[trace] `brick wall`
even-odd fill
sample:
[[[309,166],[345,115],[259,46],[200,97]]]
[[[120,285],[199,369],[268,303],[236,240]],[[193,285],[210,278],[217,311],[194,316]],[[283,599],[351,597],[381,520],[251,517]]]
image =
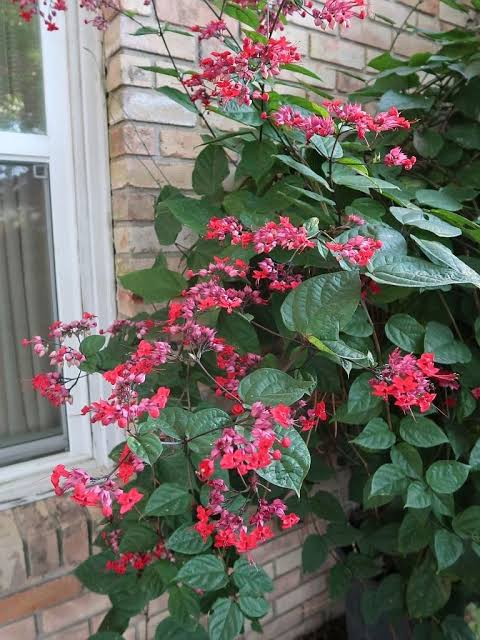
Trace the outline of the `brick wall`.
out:
[[[110,146],[116,274],[150,266],[159,248],[152,226],[154,199],[160,186],[171,183],[184,189],[191,188],[190,179],[202,127],[195,117],[153,90],[155,83],[175,85],[175,79],[142,71],[138,66],[167,65],[166,52],[156,36],[133,37],[134,26],[122,17],[116,17],[105,37],[105,51],[107,66],[106,88],[109,95]],[[83,591],[70,570],[91,551],[94,524],[87,512],[64,500],[52,498],[0,513],[0,640],[84,640],[95,631],[108,605],[107,598]],[[283,535],[259,550],[257,557],[273,578],[276,586],[272,611],[265,625],[265,639],[290,640],[318,626],[339,609],[328,603],[325,574],[302,575],[300,567],[301,543],[309,529],[303,529]],[[305,63],[323,78],[321,86],[335,94],[343,94],[357,88],[359,81],[343,72],[368,73],[365,61],[391,46],[395,31],[373,16],[367,21],[354,23],[351,29],[341,34],[321,32],[306,21],[296,20],[288,28],[287,34],[299,47],[305,57]],[[211,17],[201,0],[159,0],[160,18],[177,25],[204,23]],[[437,0],[424,0],[409,22],[425,28],[449,28],[458,22],[460,15]],[[168,44],[180,67],[191,68],[209,49],[209,43],[199,45],[196,39],[168,33]],[[144,640],[152,637],[156,625],[166,614],[166,600],[162,597],[151,606],[148,621],[143,616],[136,619],[134,627],[124,634],[125,640]],[[405,20],[416,0],[372,0],[372,10],[400,24]],[[404,55],[427,49],[429,42],[404,32],[396,41],[394,52]],[[137,312],[136,303],[119,287],[118,292],[119,311],[126,316]],[[150,8],[143,5],[143,0],[126,0],[127,7],[139,10],[147,24],[151,21]],[[227,129],[232,126],[226,119],[211,117],[213,125]],[[178,256],[172,247],[166,250],[173,269],[178,265]],[[247,640],[251,640],[255,634],[247,633]]]

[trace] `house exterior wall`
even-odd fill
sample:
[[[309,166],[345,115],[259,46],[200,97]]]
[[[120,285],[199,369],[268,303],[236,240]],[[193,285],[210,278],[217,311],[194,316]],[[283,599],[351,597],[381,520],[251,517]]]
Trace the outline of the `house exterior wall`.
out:
[[[160,247],[152,227],[154,200],[160,187],[169,183],[188,191],[195,157],[204,130],[195,116],[152,90],[156,85],[173,83],[174,79],[140,70],[138,66],[167,65],[166,50],[155,36],[133,37],[134,26],[118,15],[105,35],[106,89],[108,93],[112,200],[116,275],[151,266]],[[87,557],[93,546],[95,521],[88,512],[65,499],[51,498],[0,512],[0,640],[86,640],[97,628],[108,606],[108,598],[84,591],[71,572],[77,563]],[[328,602],[325,566],[320,573],[301,575],[301,543],[311,531],[306,526],[284,534],[258,550],[256,557],[274,579],[273,609],[265,624],[265,640],[291,640],[320,625],[324,620],[340,611],[339,605]],[[334,94],[342,95],[358,87],[358,81],[343,72],[368,72],[366,61],[390,47],[396,31],[374,16],[341,34],[321,32],[308,22],[294,20],[286,32],[305,56],[303,64],[317,72],[323,79],[321,86]],[[180,26],[206,22],[211,17],[201,0],[157,0],[161,19]],[[450,28],[458,23],[460,15],[437,0],[424,0],[408,20],[412,24],[431,29]],[[180,68],[192,68],[212,45],[169,32],[168,45]],[[145,640],[153,637],[156,625],[168,614],[165,596],[151,604],[148,619],[141,615],[124,635],[125,640]],[[373,0],[372,10],[401,24],[407,18],[416,0]],[[401,56],[428,49],[429,42],[415,35],[401,33],[393,50]],[[117,290],[118,311],[125,317],[139,311],[139,303],[119,286]],[[136,8],[148,24],[151,8],[143,5],[143,0],[126,0],[127,8]],[[178,257],[174,247],[166,247],[170,268],[178,266]],[[229,129],[229,121],[211,116],[213,125]],[[337,492],[345,498],[346,480],[337,478]],[[258,636],[248,632],[247,640]]]

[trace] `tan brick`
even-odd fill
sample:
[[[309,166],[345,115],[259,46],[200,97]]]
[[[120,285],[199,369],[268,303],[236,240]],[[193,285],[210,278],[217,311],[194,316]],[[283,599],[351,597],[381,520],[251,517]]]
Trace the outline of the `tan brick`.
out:
[[[192,159],[196,157],[201,150],[202,139],[199,132],[191,131],[184,129],[180,130],[172,128],[160,128],[160,152],[163,156],[172,157],[176,157]]]
[[[153,220],[154,214],[154,207],[156,196],[152,193],[138,190],[138,189],[128,187],[113,191],[112,196],[112,208],[114,220]]]
[[[156,123],[172,124],[180,126],[195,126],[197,116],[166,96],[154,91],[129,87],[123,87],[109,96],[109,116],[110,124],[114,124],[123,120],[131,120]]]
[[[277,537],[272,541],[261,546],[256,550],[252,554],[255,561],[261,564],[265,563],[275,558],[278,558],[295,548],[299,547],[301,543],[301,533],[299,529],[295,529],[286,534]]]
[[[153,126],[137,124],[132,122],[123,122],[111,128],[110,129],[110,153],[111,157],[117,157],[121,155],[131,154],[151,156],[152,155],[158,155],[158,135],[157,128]]]
[[[0,512],[0,556],[2,560],[0,564],[0,593],[20,588],[26,582],[26,568],[22,540],[12,512],[10,511]]]
[[[279,615],[271,622],[266,625],[265,624],[263,637],[253,633],[248,635],[248,640],[259,640],[259,638],[276,638],[287,629],[296,628],[298,637],[301,633],[301,629],[300,626],[303,620],[303,612],[301,607],[294,609],[283,615]]]
[[[322,575],[308,582],[302,584],[295,589],[275,600],[275,604],[277,612],[287,611],[301,605],[308,599],[323,592],[326,588],[326,577]]]
[[[341,30],[341,38],[355,41],[356,42],[369,45],[380,49],[389,49],[392,41],[392,32],[391,28],[369,20],[353,20],[350,28]]]
[[[337,90],[342,93],[349,93],[357,90],[363,87],[365,83],[361,80],[348,75],[343,73],[340,70],[337,74]]]
[[[152,66],[152,62],[150,58],[139,55],[133,55],[130,53],[122,51],[113,56],[108,62],[107,68],[106,85],[107,91],[111,91],[123,85],[130,85],[144,87],[153,87],[155,82],[153,73],[143,69],[140,67]]]
[[[298,587],[301,582],[301,572],[299,567],[296,568],[289,572],[282,575],[274,580],[274,591],[268,596],[273,600],[277,601],[280,596],[293,590]]]
[[[182,190],[191,190],[192,186],[192,174],[194,165],[193,162],[179,162],[175,164],[161,165],[159,169],[161,173],[162,184],[168,183]]]
[[[439,19],[423,13],[418,13],[416,17],[416,26],[422,29],[434,31],[441,31],[441,25]]]
[[[370,11],[373,18],[376,19],[377,14],[384,16],[394,21],[396,26],[403,24],[410,12],[410,8],[397,2],[392,2],[392,0],[371,0]]]
[[[59,630],[74,622],[83,620],[108,609],[110,604],[108,597],[93,593],[86,593],[86,594],[64,603],[46,610],[42,612],[42,626],[44,633],[51,633]]]
[[[77,579],[73,576],[63,576],[63,577],[52,580],[31,588],[6,597],[0,600],[0,624],[5,624],[25,617],[43,609],[68,600],[73,597],[77,596],[81,591],[81,585]]]
[[[155,233],[150,225],[142,225],[137,224],[125,226],[116,226],[114,230],[114,240],[115,248],[118,253],[136,254],[147,253],[153,254],[157,253],[160,247]]]
[[[155,634],[155,631],[160,622],[165,619],[169,615],[168,611],[164,611],[151,617],[148,622],[148,633],[147,638],[153,638]]]
[[[434,15],[438,13],[439,10],[440,0],[425,0],[418,6],[417,10]],[[403,3],[409,5],[407,6],[413,7],[417,5],[417,0],[402,0]]]
[[[35,623],[33,617],[32,617],[0,628],[0,640],[35,640],[37,636],[35,628]]]
[[[112,55],[122,47],[138,51],[155,54],[161,56],[167,56],[167,51],[159,35],[153,34],[149,34],[138,36],[132,35],[137,31],[138,27],[126,16],[118,16],[114,19],[105,33],[104,42],[105,53],[107,57]],[[166,40],[173,57],[191,61],[196,60],[196,42],[195,38],[186,36],[173,32],[166,33]],[[141,22],[143,26],[156,27],[156,21],[152,18],[142,18]]]
[[[121,276],[127,273],[143,269],[147,269],[152,267],[155,261],[155,255],[147,256],[142,256],[140,257],[127,254],[117,254],[115,257],[115,269],[117,276]]]
[[[430,51],[434,51],[436,47],[434,43],[424,38],[421,38],[412,34],[402,33],[397,40],[394,47],[394,52],[406,56],[410,56],[416,53]]]
[[[322,610],[323,613],[328,606],[329,602],[328,589],[326,591],[304,602],[303,607],[304,616],[306,619]]]
[[[275,560],[275,572],[277,576],[279,576],[290,571],[295,568],[301,566],[302,552],[302,548],[300,547],[282,555]]]
[[[62,532],[62,546],[63,564],[69,567],[74,567],[86,559],[89,555],[89,549],[88,528],[86,522],[77,522],[65,527]]]
[[[468,20],[468,13],[459,11],[447,5],[442,2],[439,8],[439,16],[440,20],[459,26],[465,26]]]
[[[89,629],[88,622],[81,623],[83,624],[73,626],[53,635],[49,635],[47,640],[86,640],[89,636]],[[124,636],[125,640],[126,640],[126,636]]]
[[[287,39],[295,45],[298,49],[302,56],[308,55],[309,37],[309,32],[305,28],[301,28],[295,25],[288,23],[285,28],[284,34]]]
[[[169,598],[168,593],[166,593],[154,600],[149,603],[149,612],[151,616],[156,614],[167,610],[168,606],[168,600]]]
[[[202,2],[195,0],[182,0],[182,2],[166,2],[163,0],[156,0],[157,11],[160,19],[179,25],[191,25],[198,24],[203,25],[215,18],[209,8]]]
[[[127,186],[145,188],[158,189],[172,181],[169,177],[172,173],[168,167],[162,166],[156,161],[149,157],[141,158],[130,156],[125,156],[112,160],[110,169],[112,189],[118,189]],[[189,185],[191,181],[191,175],[178,187],[185,188],[185,184]],[[181,174],[177,176],[180,178]]]
[[[143,303],[142,299],[135,296],[121,287],[122,286],[117,286],[117,306],[120,317],[124,318],[124,317],[128,318],[134,316],[143,311],[147,311],[149,307]],[[149,309],[153,310],[155,309],[151,308]]]
[[[136,14],[142,16],[149,16],[152,12],[152,8],[150,4],[145,4],[144,0],[121,0],[121,6],[124,11],[134,12]]]
[[[337,64],[357,69],[363,69],[365,65],[365,51],[363,47],[353,43],[348,42],[328,36],[322,33],[316,33],[311,35],[310,50],[311,57],[327,62],[331,62]]]

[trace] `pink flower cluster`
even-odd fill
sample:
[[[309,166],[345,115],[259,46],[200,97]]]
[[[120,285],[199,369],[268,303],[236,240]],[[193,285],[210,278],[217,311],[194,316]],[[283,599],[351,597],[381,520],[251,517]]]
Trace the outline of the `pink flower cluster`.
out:
[[[330,251],[336,255],[337,260],[346,260],[352,264],[362,267],[366,266],[377,251],[383,246],[381,241],[358,235],[343,243],[333,242],[326,242],[325,245]]]
[[[315,246],[314,242],[310,240],[304,227],[295,227],[286,216],[280,217],[279,223],[270,221],[254,231],[245,231],[238,219],[232,216],[228,216],[224,218],[211,218],[208,224],[207,231],[204,238],[223,240],[230,234],[231,238],[231,244],[246,247],[252,245],[257,253],[269,253],[276,247],[288,250],[301,251]]]
[[[144,497],[135,487],[126,492],[114,481],[109,478],[100,481],[92,479],[84,469],[74,469],[70,471],[63,465],[58,465],[52,470],[51,481],[56,495],[60,496],[72,490],[71,499],[79,505],[91,507],[101,506],[103,517],[111,517],[113,513],[113,503],[119,504],[119,514],[123,515],[128,512]]]
[[[233,346],[226,344],[224,340],[216,337],[215,342],[217,352],[216,359],[217,367],[226,374],[222,376],[215,376],[215,380],[217,385],[216,395],[220,396],[225,395],[228,399],[237,400],[237,391],[241,379],[246,376],[249,371],[260,362],[261,356],[253,353],[239,354]]]
[[[144,552],[126,552],[119,554],[119,557],[112,560],[107,561],[105,568],[119,575],[124,575],[130,566],[137,571],[141,571],[157,559],[169,559],[169,553],[163,542],[159,541],[152,551]]]
[[[71,404],[73,400],[69,390],[65,386],[63,379],[60,373],[56,372],[48,372],[35,375],[32,380],[32,387],[50,402],[53,406],[58,407],[69,402]]]
[[[204,26],[195,25],[191,27],[191,31],[199,34],[199,39],[202,40],[206,39],[217,38],[223,40],[224,36],[224,32],[227,30],[227,26],[224,20],[215,20],[210,22]]]
[[[268,290],[284,293],[299,286],[303,280],[302,274],[294,274],[288,273],[287,267],[282,264],[275,264],[271,258],[266,258],[259,262],[256,269],[251,273],[257,285],[262,281],[268,281]]]
[[[370,382],[374,395],[383,398],[386,402],[391,397],[395,400],[394,404],[406,412],[417,406],[422,413],[429,409],[436,397],[434,385],[455,390],[459,388],[456,374],[442,371],[434,365],[434,353],[424,353],[418,358],[411,354],[403,356],[397,347],[390,355],[387,363]]]
[[[19,5],[19,16],[26,22],[30,22],[34,15],[39,15],[46,26],[48,31],[53,31],[58,30],[57,19],[58,14],[67,11],[67,4],[66,0],[43,0],[40,3],[35,0],[12,0],[12,2]],[[79,0],[79,7],[94,15],[93,19],[85,19],[85,24],[91,24],[98,29],[104,31],[108,27],[108,22],[105,16],[108,12],[121,10],[121,6],[118,0]],[[144,4],[148,5],[151,0],[144,0]]]
[[[270,38],[266,44],[253,42],[250,38],[244,38],[241,51],[235,54],[230,51],[214,52],[208,57],[201,60],[200,65],[203,70],[199,73],[193,73],[185,82],[185,86],[193,89],[191,96],[192,101],[201,101],[205,106],[209,105],[212,99],[217,99],[222,104],[226,104],[233,99],[240,104],[250,105],[255,97],[264,99],[260,93],[253,95],[251,83],[256,80],[262,81],[279,74],[281,65],[300,61],[300,55],[295,47],[284,38],[275,39]]]
[[[327,0],[321,10],[313,9],[312,12],[316,26],[320,26],[324,30],[327,26],[332,29],[337,25],[347,28],[351,26],[351,18],[365,19],[367,15],[367,5],[366,0]]]
[[[390,166],[401,166],[408,171],[412,169],[416,162],[416,156],[409,157],[403,152],[399,146],[398,146],[391,149],[389,153],[384,157],[384,161],[385,165]]]
[[[325,137],[335,134],[335,125],[332,117],[326,118],[315,115],[305,116],[288,105],[283,105],[277,111],[272,114],[272,121],[277,126],[284,126],[302,131],[305,135],[308,142],[314,135]]]

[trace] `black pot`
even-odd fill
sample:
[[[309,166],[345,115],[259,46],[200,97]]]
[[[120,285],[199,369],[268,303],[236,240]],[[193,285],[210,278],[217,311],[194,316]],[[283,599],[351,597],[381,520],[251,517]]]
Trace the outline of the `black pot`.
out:
[[[346,601],[346,623],[348,638],[350,640],[411,640],[412,636],[408,619],[402,619],[394,625],[383,614],[375,625],[365,625],[361,611],[361,599],[364,588],[360,583],[354,583],[347,596]]]

